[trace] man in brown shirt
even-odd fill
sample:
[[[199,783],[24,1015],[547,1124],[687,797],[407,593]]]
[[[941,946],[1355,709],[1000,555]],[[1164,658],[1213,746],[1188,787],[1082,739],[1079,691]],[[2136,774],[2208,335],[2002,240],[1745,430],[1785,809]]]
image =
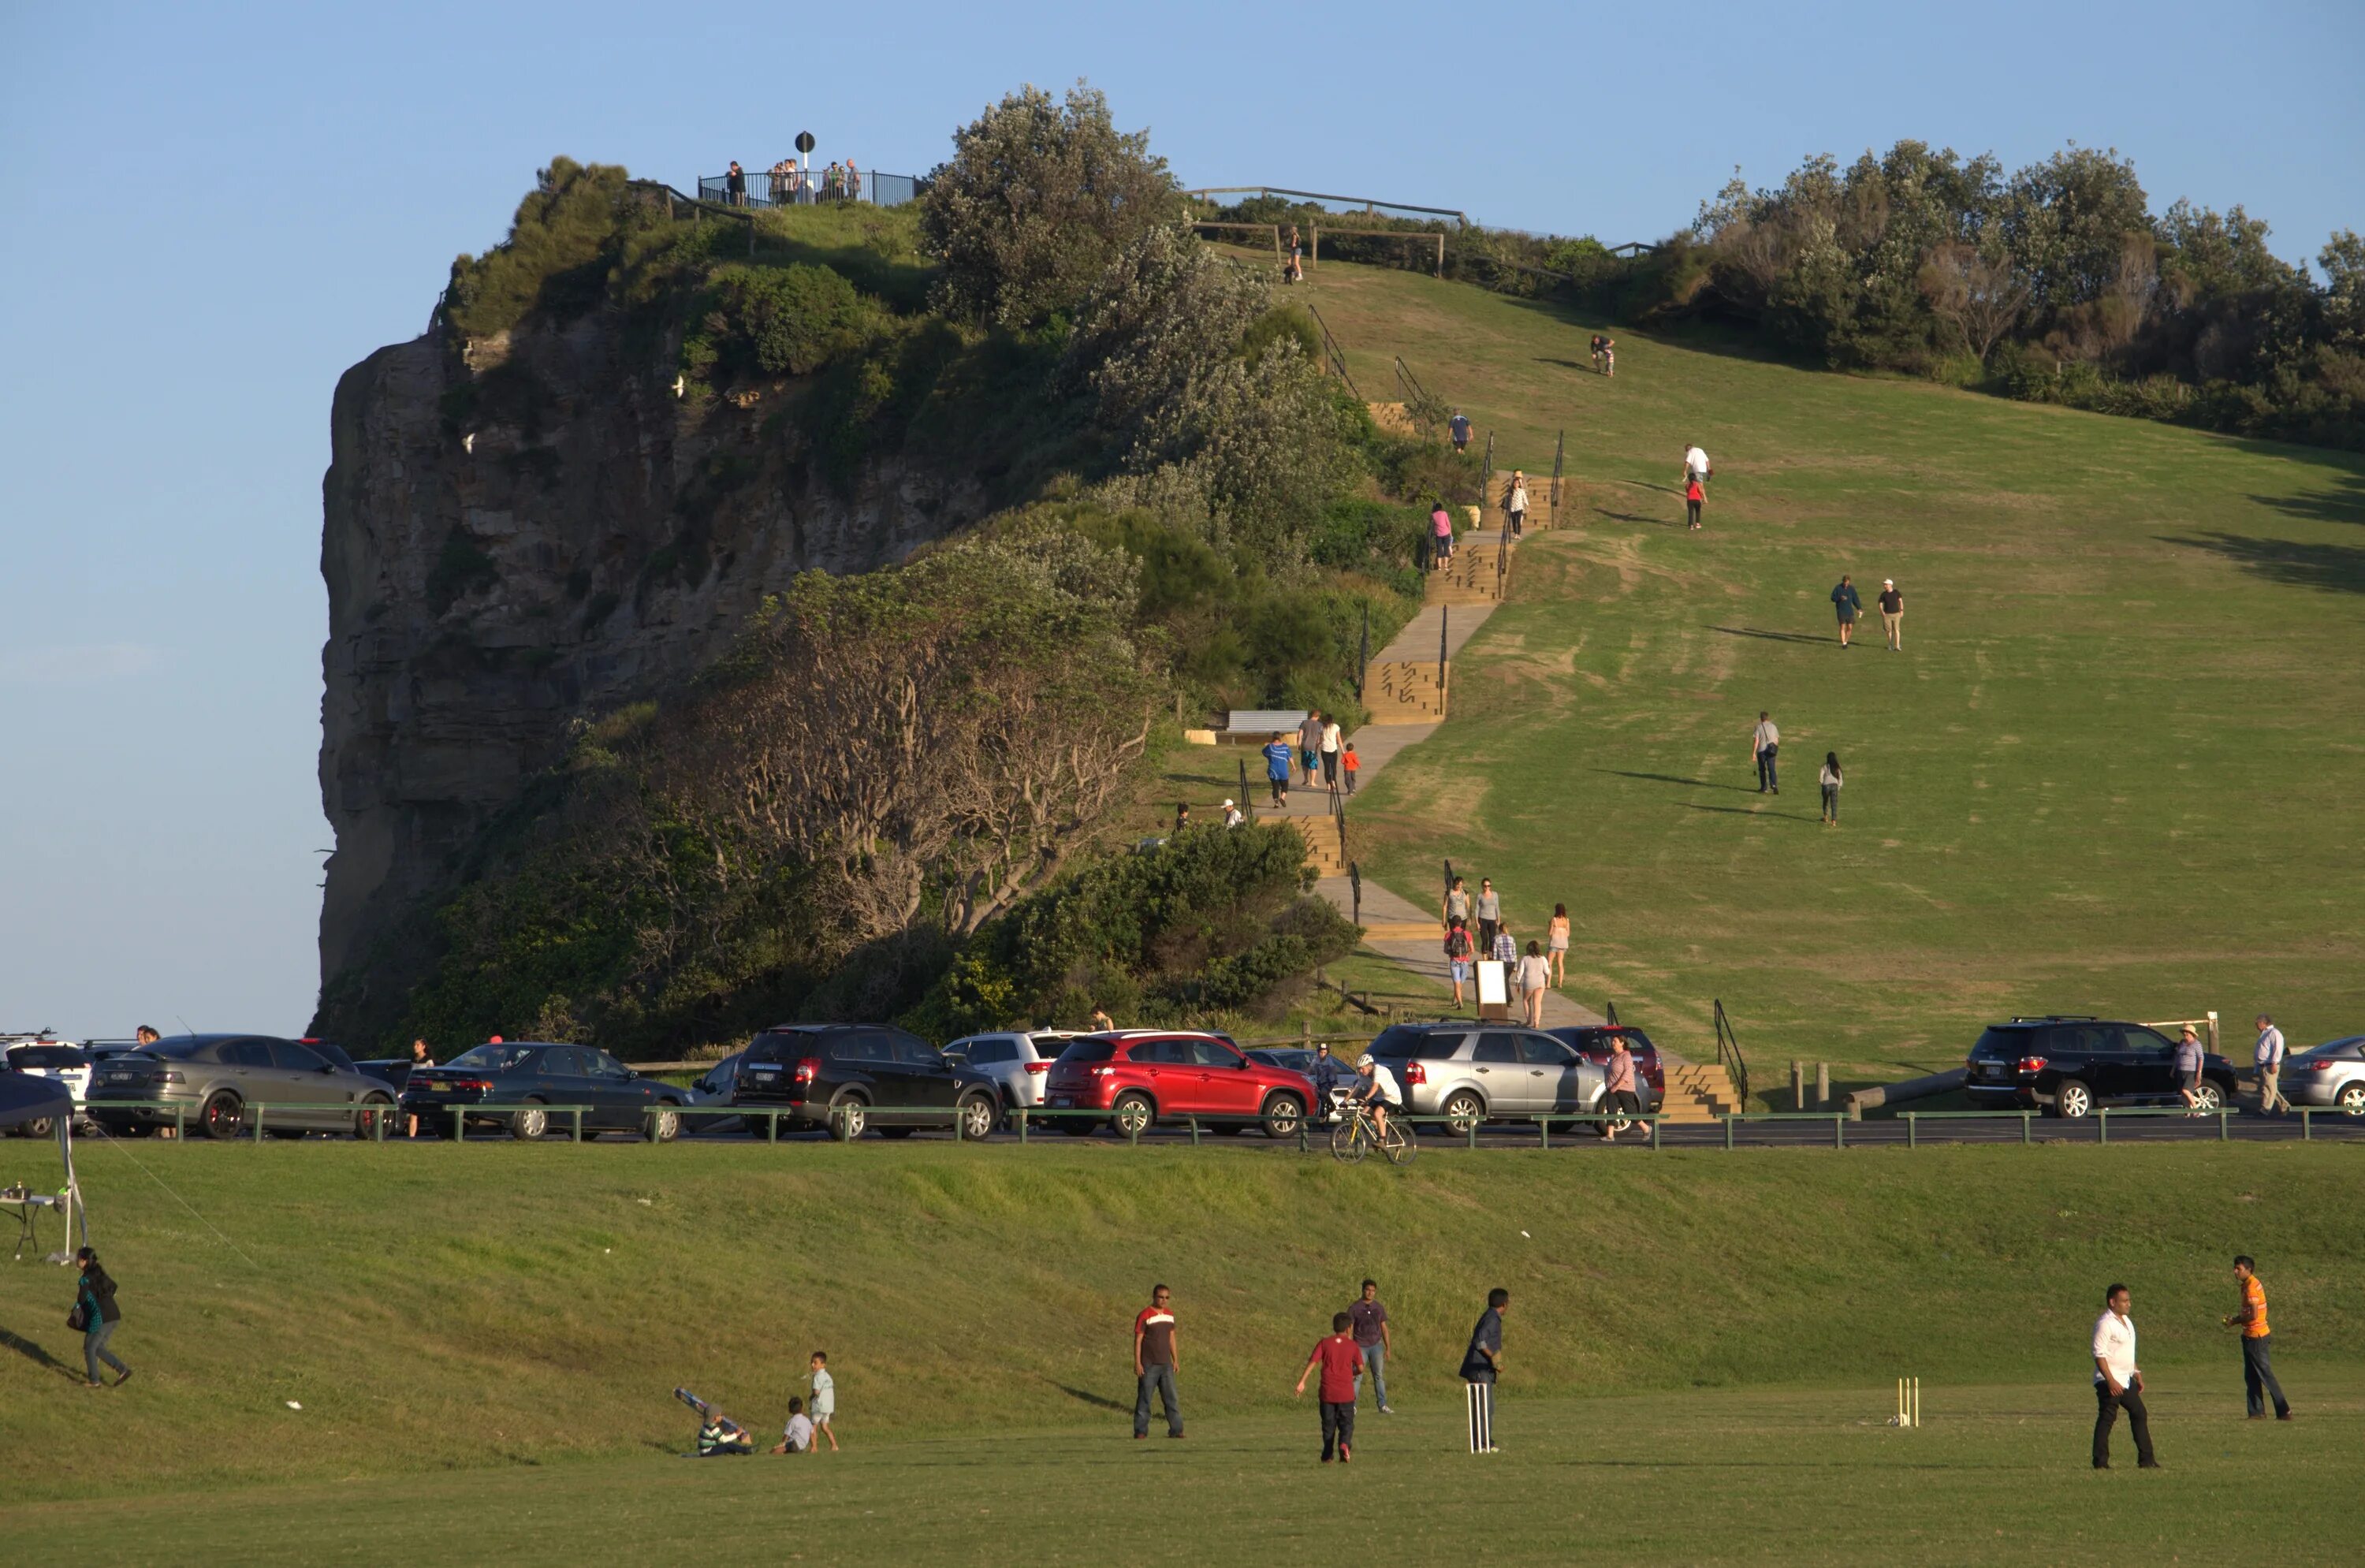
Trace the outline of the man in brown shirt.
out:
[[[1175,1380],[1179,1366],[1174,1318],[1171,1306],[1171,1291],[1163,1282],[1153,1287],[1151,1305],[1137,1316],[1134,1329],[1134,1360],[1138,1381],[1133,1436],[1138,1439],[1148,1437],[1153,1388],[1158,1392],[1171,1439],[1182,1439],[1183,1430]]]

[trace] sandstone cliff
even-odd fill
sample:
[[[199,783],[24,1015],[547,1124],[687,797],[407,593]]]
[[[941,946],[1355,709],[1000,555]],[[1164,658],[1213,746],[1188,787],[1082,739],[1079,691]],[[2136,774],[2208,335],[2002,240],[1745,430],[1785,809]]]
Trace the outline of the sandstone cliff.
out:
[[[716,654],[761,599],[806,568],[857,572],[884,564],[982,515],[986,500],[976,482],[882,457],[840,489],[804,462],[784,386],[730,401],[678,401],[672,342],[639,343],[623,319],[599,310],[570,324],[466,342],[441,324],[418,340],[381,350],[344,375],[335,394],[321,562],[329,597],[319,778],[337,847],[329,862],[319,937],[323,983],[368,956],[422,900],[449,886],[470,839],[565,747],[573,721],[659,695]]]

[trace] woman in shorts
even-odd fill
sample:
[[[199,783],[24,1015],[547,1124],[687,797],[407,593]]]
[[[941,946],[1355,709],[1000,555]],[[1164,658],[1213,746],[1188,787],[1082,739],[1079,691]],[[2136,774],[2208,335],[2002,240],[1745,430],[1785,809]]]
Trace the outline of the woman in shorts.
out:
[[[1552,984],[1557,987],[1565,986],[1565,956],[1569,946],[1570,921],[1564,903],[1557,903],[1547,928],[1547,952],[1552,969]]]
[[[1473,947],[1470,935],[1463,918],[1455,915],[1450,922],[1443,942],[1443,952],[1448,962],[1453,991],[1453,1007],[1464,1006],[1464,988],[1471,980]]]

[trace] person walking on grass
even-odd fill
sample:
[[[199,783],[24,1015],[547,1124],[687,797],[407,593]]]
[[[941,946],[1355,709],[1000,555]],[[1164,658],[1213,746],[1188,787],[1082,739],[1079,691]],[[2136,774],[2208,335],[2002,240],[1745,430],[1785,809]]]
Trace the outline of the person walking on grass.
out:
[[[1340,790],[1339,769],[1342,743],[1342,733],[1334,714],[1327,717],[1322,724],[1319,736],[1319,752],[1326,788],[1334,795]]]
[[[1687,522],[1687,531],[1699,531],[1703,528],[1702,514],[1705,498],[1704,484],[1697,476],[1687,479],[1685,491]]]
[[[113,1384],[118,1387],[131,1376],[131,1370],[108,1349],[108,1342],[122,1316],[117,1301],[117,1285],[102,1266],[95,1250],[84,1245],[75,1255],[80,1270],[75,1307],[70,1316],[70,1327],[79,1327],[84,1334],[87,1388],[105,1387],[99,1370],[102,1362],[118,1372]]]
[[[1352,741],[1344,744],[1340,760],[1340,766],[1344,779],[1344,793],[1351,798],[1355,794],[1361,764]]]
[[[1452,916],[1449,920],[1442,946],[1453,990],[1452,1005],[1457,1010],[1464,1005],[1464,987],[1471,979],[1473,946],[1465,922],[1459,916]]]
[[[1308,1377],[1319,1370],[1318,1397],[1322,1441],[1321,1462],[1351,1462],[1358,1383],[1364,1360],[1350,1330],[1351,1319],[1349,1311],[1333,1314],[1332,1333],[1317,1342],[1295,1385],[1295,1394],[1302,1398]]]
[[[2254,1063],[2259,1080],[2259,1111],[2262,1116],[2279,1110],[2287,1114],[2291,1109],[2290,1103],[2283,1097],[2279,1085],[2280,1075],[2286,1052],[2284,1036],[2269,1015],[2262,1014],[2255,1018],[2259,1034],[2254,1048]]]
[[[1277,807],[1286,807],[1291,768],[1294,761],[1293,747],[1283,733],[1275,732],[1262,751],[1267,766],[1267,772],[1272,801]]]
[[[1548,923],[1546,950],[1552,968],[1552,983],[1557,986],[1565,986],[1565,958],[1569,945],[1571,924],[1566,907],[1564,902],[1555,904],[1553,914]]]
[[[1297,735],[1304,775],[1302,781],[1308,788],[1314,786],[1324,734],[1324,717],[1318,710],[1310,710],[1301,722]]]
[[[1435,500],[1430,517],[1432,539],[1431,570],[1442,570],[1447,566],[1452,557],[1454,539],[1452,517],[1440,497]]]
[[[840,1451],[834,1429],[835,1400],[834,1379],[827,1367],[828,1357],[824,1351],[816,1350],[811,1355],[809,1377],[810,1398],[808,1408],[819,1437],[827,1439],[831,1452]]]
[[[1502,1358],[1503,1316],[1511,1300],[1508,1290],[1497,1286],[1488,1294],[1486,1308],[1474,1326],[1459,1374],[1464,1383],[1471,1454],[1498,1452],[1492,1432],[1493,1397]]]
[[[1611,1118],[1622,1115],[1631,1116],[1642,1114],[1635,1062],[1622,1031],[1612,1033],[1610,1055],[1605,1066],[1604,1110],[1609,1114],[1601,1124],[1602,1141],[1614,1143],[1618,1124]]]
[[[2188,1116],[2199,1116],[2203,1114],[2201,1098],[2202,1077],[2203,1052],[2194,1026],[2187,1025],[2182,1027],[2180,1039],[2174,1049],[2173,1062],[2177,1089],[2187,1108]]]
[[[1529,508],[1529,498],[1523,471],[1515,469],[1505,495],[1505,510],[1512,538],[1519,538],[1523,532],[1524,517]]]
[[[1703,449],[1695,442],[1687,443],[1684,455],[1684,476],[1687,487],[1696,480],[1703,487],[1712,476],[1712,466]]]
[[[1367,1278],[1362,1282],[1359,1297],[1348,1309],[1354,1341],[1373,1382],[1376,1406],[1384,1417],[1395,1414],[1388,1401],[1385,1379],[1385,1363],[1391,1349],[1392,1338],[1385,1308],[1378,1300],[1376,1282]]]
[[[1901,622],[1903,610],[1902,596],[1892,579],[1884,579],[1883,588],[1877,600],[1881,616],[1888,647],[1890,651],[1901,651]]]
[[[1522,1000],[1525,1021],[1529,1028],[1539,1029],[1542,1028],[1542,1011],[1545,993],[1550,985],[1550,963],[1542,955],[1541,944],[1531,939],[1527,945],[1526,954],[1518,962],[1517,976]]]
[[[2096,1321],[2090,1340],[2098,1412],[2092,1434],[2091,1461],[2094,1469],[2109,1469],[2110,1435],[2121,1411],[2126,1413],[2141,1469],[2159,1468],[2149,1432],[2147,1412],[2143,1399],[2144,1381],[2136,1359],[2136,1331],[2130,1316],[2131,1294],[2124,1283],[2113,1283],[2106,1292],[2104,1312]]]
[[[1491,954],[1502,920],[1501,901],[1490,879],[1482,878],[1481,889],[1475,902],[1474,914],[1477,924],[1477,938],[1480,948]]]
[[[1465,452],[1472,437],[1472,422],[1459,409],[1454,409],[1449,422],[1449,431],[1454,449],[1457,453]]]
[[[1849,575],[1844,574],[1830,595],[1837,615],[1839,644],[1844,648],[1850,646],[1854,626],[1861,611],[1861,600]]]
[[[1819,776],[1821,801],[1822,822],[1825,826],[1836,826],[1839,820],[1840,791],[1843,784],[1842,766],[1834,752],[1828,752]]]
[[[2225,1326],[2240,1327],[2247,1420],[2262,1420],[2270,1400],[2278,1421],[2291,1421],[2292,1412],[2273,1372],[2270,1361],[2271,1339],[2264,1285],[2256,1276],[2254,1259],[2240,1254],[2233,1260],[2233,1271],[2240,1295],[2240,1309],[2223,1320]]]
[[[1134,1326],[1134,1363],[1138,1381],[1133,1435],[1138,1440],[1148,1437],[1153,1390],[1158,1393],[1171,1439],[1184,1437],[1176,1383],[1179,1368],[1175,1319],[1171,1305],[1171,1292],[1164,1283],[1154,1285],[1150,1305],[1138,1315]]]
[[[1761,711],[1758,721],[1753,729],[1751,738],[1751,755],[1758,774],[1758,792],[1779,795],[1777,762],[1780,736],[1778,729],[1766,711]]]

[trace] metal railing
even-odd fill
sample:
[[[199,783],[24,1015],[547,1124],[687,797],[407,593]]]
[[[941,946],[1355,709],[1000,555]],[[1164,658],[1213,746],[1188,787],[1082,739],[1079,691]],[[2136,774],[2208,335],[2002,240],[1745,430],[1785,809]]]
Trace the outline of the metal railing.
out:
[[[743,191],[732,193],[729,174],[699,177],[698,199],[727,206],[756,208],[841,202],[859,202],[880,206],[899,206],[916,199],[925,188],[925,180],[913,175],[859,171],[853,188],[824,189],[828,169],[803,170],[794,176],[750,170],[743,173]]]
[[[1348,387],[1351,393],[1358,401],[1362,401],[1362,395],[1348,370],[1342,350],[1317,309],[1309,303],[1305,307],[1316,321],[1320,331],[1328,366]]]
[[[1748,1069],[1737,1037],[1720,999],[1714,1001],[1714,1020],[1718,1062],[1727,1069],[1735,1088],[1739,1103],[1746,1105],[1751,1094]]]

